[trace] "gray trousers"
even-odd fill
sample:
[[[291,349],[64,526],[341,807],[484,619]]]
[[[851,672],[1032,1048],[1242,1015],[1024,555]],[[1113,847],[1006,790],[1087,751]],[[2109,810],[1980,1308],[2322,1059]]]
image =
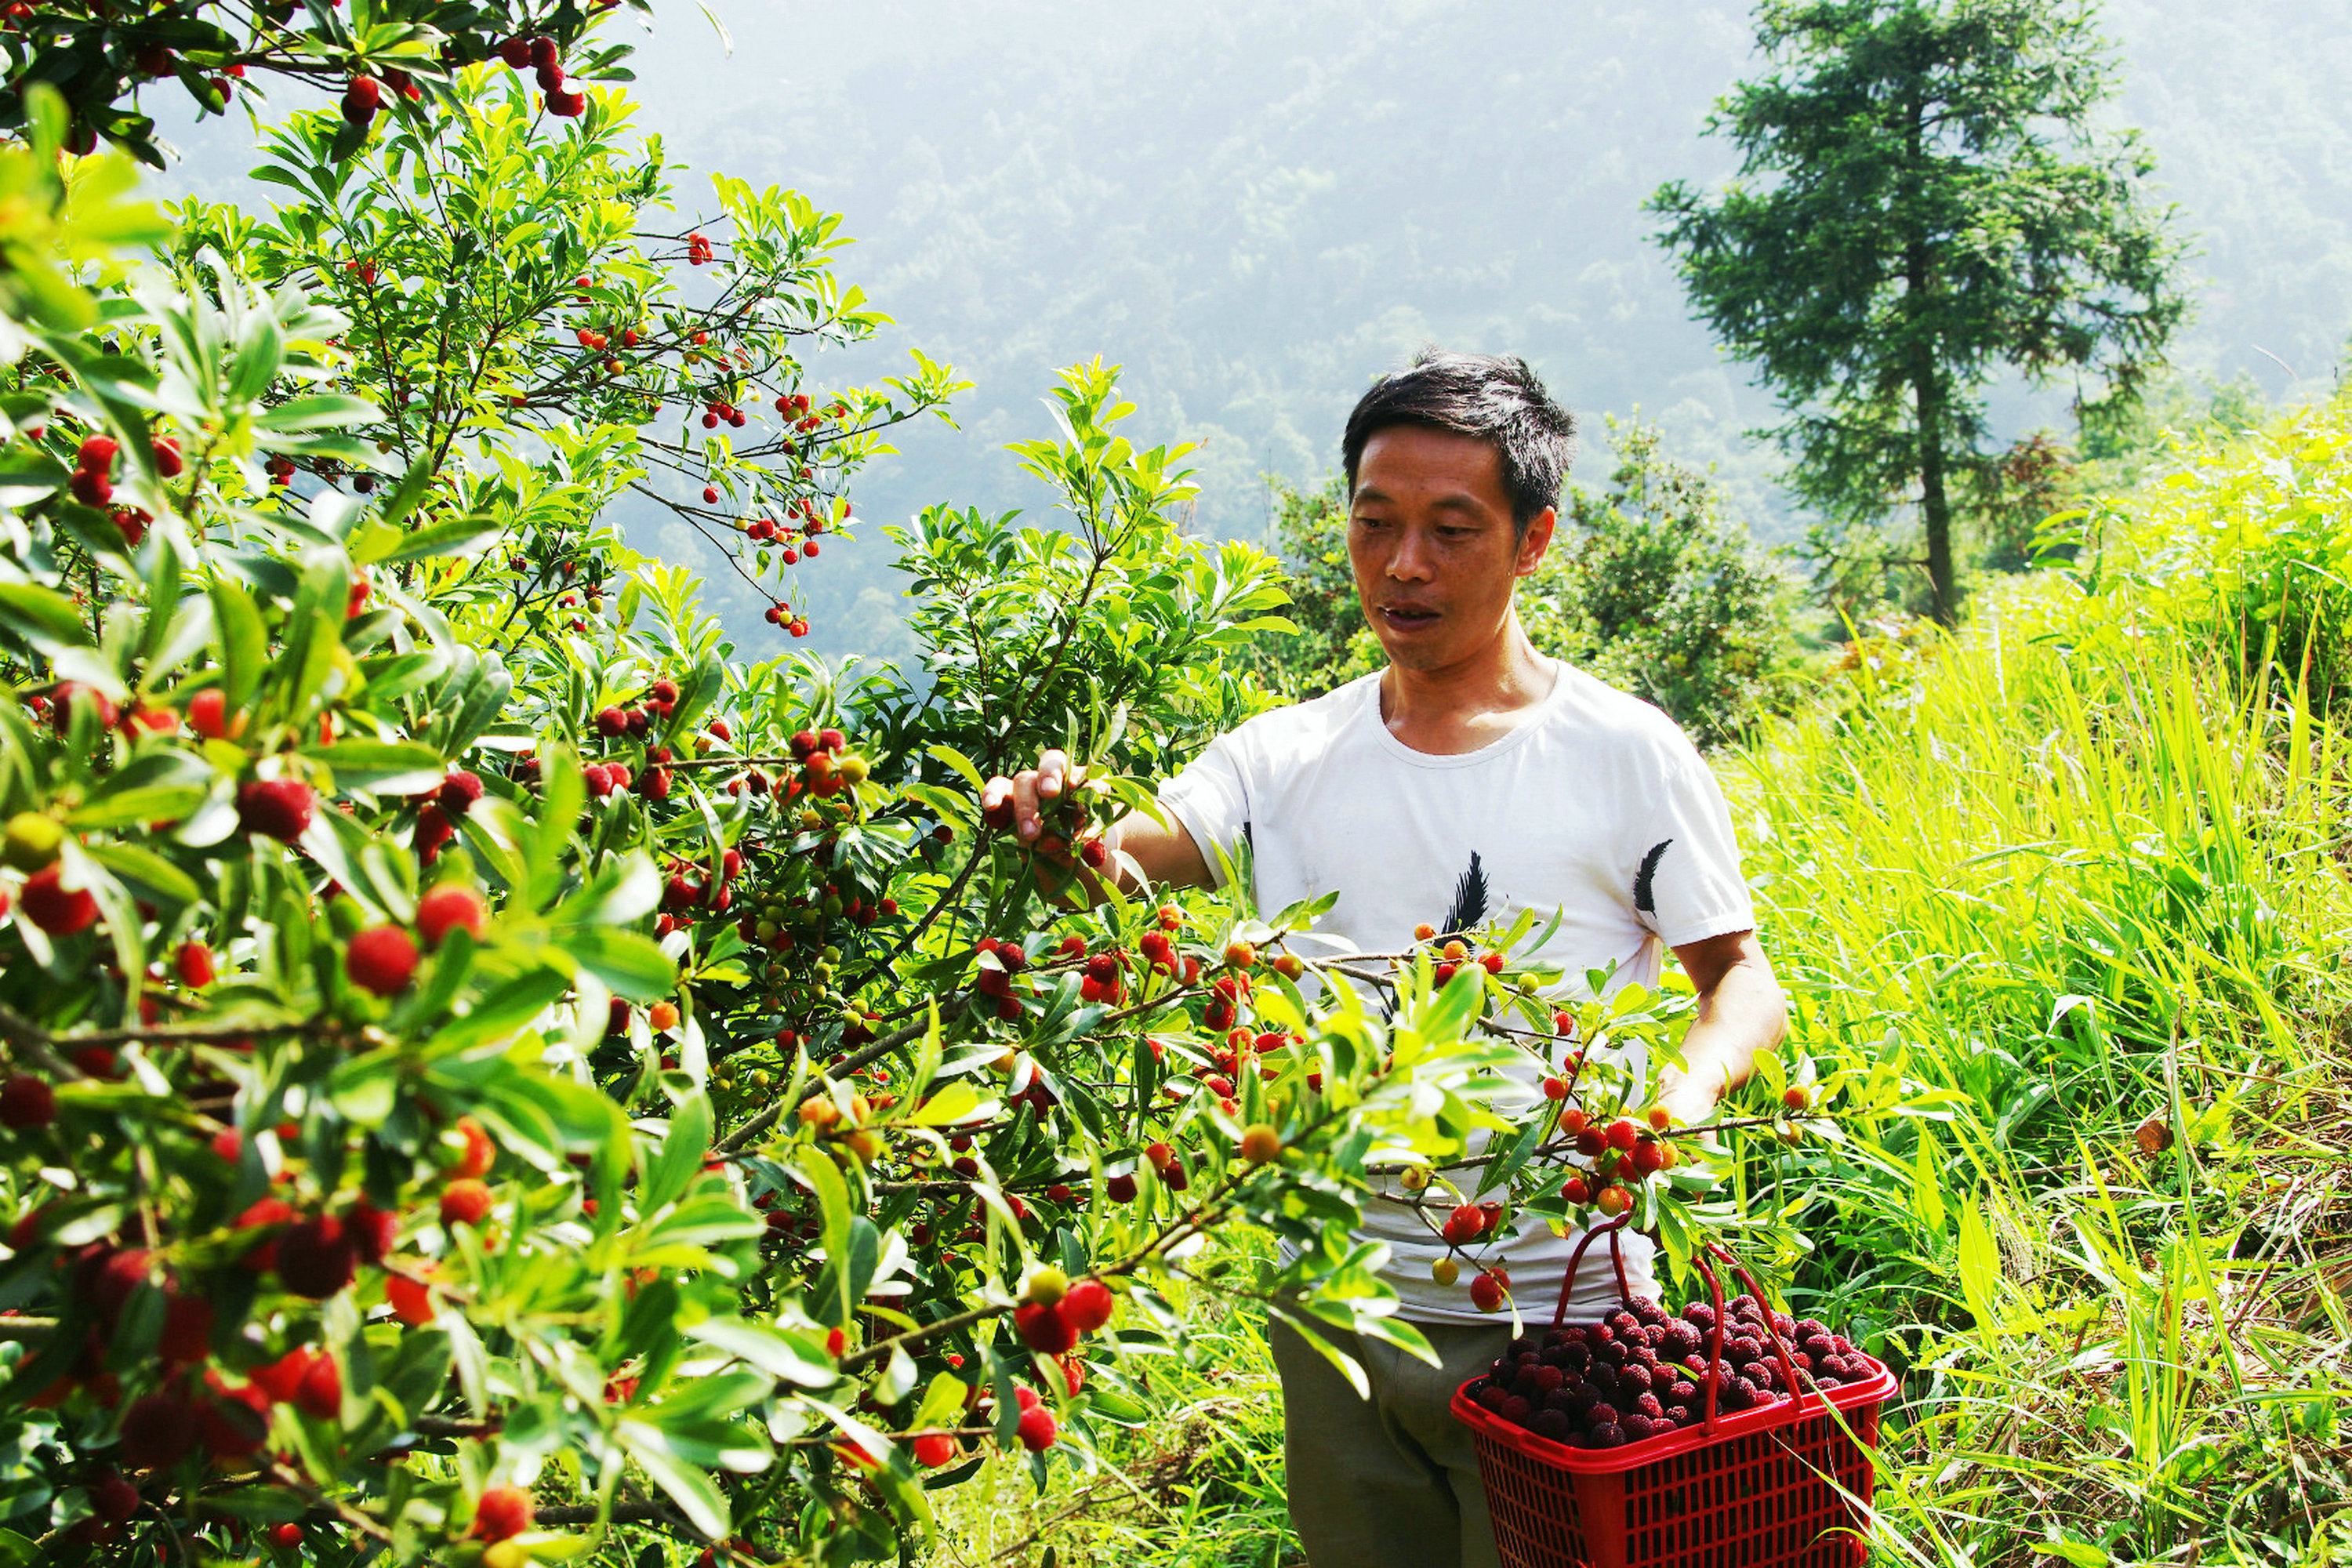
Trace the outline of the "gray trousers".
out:
[[[1511,1340],[1507,1325],[1418,1324],[1444,1363],[1436,1369],[1392,1347],[1326,1327],[1320,1332],[1364,1368],[1371,1397],[1361,1399],[1345,1377],[1284,1322],[1270,1323],[1269,1343],[1284,1392],[1286,1486],[1291,1517],[1311,1568],[1496,1568],[1498,1556],[1470,1436],[1447,1408],[1455,1387],[1499,1357]]]

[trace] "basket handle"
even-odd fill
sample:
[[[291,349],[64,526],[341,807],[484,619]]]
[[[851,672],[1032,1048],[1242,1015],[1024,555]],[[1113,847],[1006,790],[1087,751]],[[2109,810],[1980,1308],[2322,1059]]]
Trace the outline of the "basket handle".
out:
[[[1608,1237],[1609,1248],[1622,1299],[1628,1302],[1632,1300],[1619,1235],[1633,1218],[1630,1207],[1625,1213],[1603,1224],[1586,1230],[1573,1251],[1566,1268],[1551,1325],[1556,1330],[1562,1326],[1579,1267],[1591,1245],[1604,1235]]]
[[[1790,1348],[1772,1321],[1766,1294],[1752,1274],[1727,1247],[1710,1239],[1695,1260],[1710,1289],[1716,1319],[1710,1338],[1710,1363],[1706,1391],[1706,1429],[1712,1435],[1717,1422],[1717,1389],[1724,1373],[1722,1355],[1724,1300],[1720,1281],[1705,1257],[1709,1252],[1721,1259],[1747,1287],[1762,1310],[1766,1336],[1779,1360],[1791,1399],[1792,1414],[1802,1414],[1809,1393],[1818,1402],[1826,1404],[1816,1389],[1808,1389],[1800,1384]]]

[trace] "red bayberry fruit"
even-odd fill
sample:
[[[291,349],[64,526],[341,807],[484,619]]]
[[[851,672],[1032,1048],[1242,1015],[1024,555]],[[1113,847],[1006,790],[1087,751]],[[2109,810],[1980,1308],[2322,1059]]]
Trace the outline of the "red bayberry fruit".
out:
[[[280,1280],[289,1291],[316,1300],[331,1297],[351,1282],[357,1265],[357,1247],[340,1220],[331,1215],[319,1215],[291,1224],[278,1239],[275,1262]]]
[[[89,928],[98,920],[98,908],[92,893],[81,889],[68,890],[61,884],[63,867],[55,863],[29,876],[21,889],[21,911],[44,931],[53,936],[75,935]]]
[[[1023,1341],[1033,1350],[1050,1355],[1065,1354],[1076,1345],[1078,1335],[1077,1328],[1060,1311],[1058,1302],[1051,1305],[1032,1301],[1015,1309],[1015,1327]]]
[[[184,469],[184,461],[179,441],[173,437],[157,437],[152,440],[152,448],[158,473],[164,478],[177,478]]]
[[[1611,1147],[1622,1152],[1633,1149],[1640,1140],[1640,1129],[1630,1120],[1619,1119],[1612,1122],[1606,1130],[1606,1141]]]
[[[158,1344],[158,1352],[166,1363],[184,1364],[201,1361],[208,1357],[215,1314],[211,1302],[201,1297],[173,1295],[167,1300],[163,1331]]]
[[[83,438],[77,451],[77,468],[82,471],[102,475],[109,473],[119,450],[119,444],[110,437],[94,434]]]
[[[911,1446],[917,1461],[926,1468],[938,1468],[950,1463],[959,1452],[955,1439],[946,1432],[928,1431],[915,1436]]]
[[[1107,1177],[1105,1184],[1106,1194],[1112,1201],[1124,1204],[1133,1201],[1137,1194],[1137,1182],[1133,1173],[1122,1173]]]
[[[53,727],[61,736],[69,731],[74,711],[83,704],[92,709],[100,726],[109,729],[118,724],[118,710],[112,700],[95,687],[79,680],[59,681],[50,691]]]
[[[484,900],[477,890],[462,884],[446,883],[430,889],[418,900],[415,914],[415,925],[427,949],[437,949],[450,930],[463,927],[470,936],[478,939],[486,925],[488,912]]]
[[[1097,1279],[1081,1279],[1069,1287],[1058,1305],[1061,1312],[1080,1333],[1096,1332],[1109,1321],[1117,1308],[1117,1297],[1106,1285]]]
[[[1622,1187],[1613,1184],[1601,1189],[1596,1199],[1596,1205],[1604,1215],[1612,1217],[1623,1213],[1632,1205],[1631,1194]]]
[[[353,1204],[342,1218],[346,1233],[351,1237],[361,1261],[372,1265],[380,1264],[394,1245],[398,1228],[398,1217],[394,1213],[379,1209],[363,1199]]]
[[[1811,1091],[1805,1086],[1792,1085],[1784,1090],[1781,1097],[1784,1105],[1788,1110],[1802,1111],[1810,1108],[1811,1101]]]
[[[466,816],[472,805],[482,797],[484,786],[478,774],[469,770],[453,770],[446,776],[437,794],[438,804],[448,816],[455,817]]]
[[[200,989],[212,984],[215,976],[212,955],[207,946],[200,941],[189,940],[180,944],[174,954],[174,969],[182,983],[189,987]]]
[[[478,1179],[463,1178],[451,1182],[444,1190],[439,1204],[439,1215],[444,1225],[453,1226],[458,1224],[478,1224],[492,1207],[493,1197],[487,1184]]]
[[[358,76],[352,79],[341,97],[341,107],[343,117],[352,124],[362,128],[369,125],[382,104],[382,86],[373,79],[364,76]]]
[[[1505,1282],[1493,1271],[1487,1270],[1479,1273],[1471,1282],[1470,1294],[1474,1305],[1480,1312],[1490,1313],[1500,1310],[1507,1293]]]
[[[487,1174],[494,1164],[497,1152],[496,1145],[479,1121],[470,1115],[459,1118],[454,1130],[462,1141],[462,1152],[449,1167],[449,1173],[459,1178],[481,1177]]]
[[[55,1096],[51,1086],[44,1080],[24,1073],[15,1073],[0,1083],[0,1125],[17,1131],[43,1128],[51,1124],[55,1116]]]
[[[331,1356],[320,1354],[315,1357],[302,1377],[292,1400],[297,1409],[319,1420],[334,1420],[340,1417],[342,1394],[339,1365]]]
[[[138,1490],[117,1471],[109,1470],[89,1483],[88,1489],[93,1510],[99,1518],[118,1524],[129,1520],[136,1510],[141,1501]]]
[[[419,961],[418,948],[407,932],[397,926],[383,925],[362,931],[351,939],[345,952],[346,971],[352,984],[381,996],[392,996],[407,987]]]
[[[299,837],[311,823],[317,796],[310,784],[299,780],[283,778],[248,782],[238,793],[239,826],[248,834],[267,836],[289,844]]]
[[[1057,1437],[1057,1425],[1053,1413],[1040,1404],[1025,1409],[1019,1418],[1017,1430],[1022,1446],[1029,1452],[1042,1452],[1054,1445]]]
[[[187,704],[187,720],[191,729],[205,739],[226,739],[230,735],[230,721],[226,712],[225,694],[216,688],[208,688],[193,694]]]
[[[587,100],[584,93],[566,90],[555,90],[546,93],[546,106],[550,113],[559,117],[573,118],[583,114]]]
[[[523,1532],[532,1522],[536,1511],[531,1495],[526,1489],[509,1486],[485,1489],[478,1508],[473,1533],[476,1537],[493,1542],[503,1541]]]
[[[526,45],[527,62],[533,67],[557,64],[560,60],[560,46],[550,37],[543,35],[530,37]]]
[[[385,1284],[386,1300],[395,1319],[412,1326],[420,1326],[433,1321],[436,1314],[430,1284],[394,1273],[387,1277]]]
[[[198,1435],[198,1412],[193,1403],[174,1393],[159,1391],[141,1397],[131,1405],[121,1421],[120,1452],[123,1462],[133,1468],[163,1468],[176,1464],[193,1449]]]

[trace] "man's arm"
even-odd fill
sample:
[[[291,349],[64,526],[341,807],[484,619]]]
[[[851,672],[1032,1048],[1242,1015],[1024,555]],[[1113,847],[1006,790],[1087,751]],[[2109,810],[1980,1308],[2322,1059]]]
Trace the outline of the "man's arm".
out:
[[[1756,1054],[1774,1048],[1786,1033],[1787,1002],[1753,931],[1718,936],[1675,947],[1675,955],[1698,994],[1698,1016],[1682,1042],[1685,1066],[1679,1073],[1670,1068],[1660,1098],[1679,1125],[1701,1125],[1712,1120],[1715,1108],[1725,1093],[1748,1078]]]
[[[1129,856],[1150,884],[1205,888],[1213,882],[1205,858],[1180,820],[1171,817],[1165,827],[1146,815],[1131,812],[1115,820],[1105,835],[1105,848]],[[1061,750],[1043,752],[1036,768],[989,780],[982,795],[982,818],[996,826],[1010,826],[1022,844],[1034,846],[1043,832],[1042,809],[1085,778],[1084,764],[1073,764]],[[1076,874],[1070,890],[1090,906],[1106,898],[1100,877],[1076,860],[1066,849],[1059,854],[1040,850],[1037,858]],[[1120,892],[1132,894],[1139,885],[1122,868],[1118,875]]]

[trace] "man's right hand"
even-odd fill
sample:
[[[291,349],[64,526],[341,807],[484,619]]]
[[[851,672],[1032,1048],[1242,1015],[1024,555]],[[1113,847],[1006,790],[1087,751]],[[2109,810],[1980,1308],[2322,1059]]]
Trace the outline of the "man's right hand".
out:
[[[988,780],[982,795],[982,820],[994,828],[1011,828],[1019,841],[1066,863],[1070,858],[1067,844],[1040,844],[1045,836],[1044,811],[1063,797],[1069,789],[1084,782],[1086,770],[1083,764],[1073,764],[1063,751],[1049,748],[1041,753],[1037,767],[1022,771],[1009,778],[1001,775]]]
[[[1172,820],[1163,826],[1147,814],[1131,812],[1118,818],[1102,836],[1112,858],[1101,877],[1076,859],[1070,846],[1046,831],[1046,810],[1087,779],[1087,770],[1056,748],[1042,752],[1037,767],[988,780],[980,797],[983,821],[992,827],[1010,831],[1043,862],[1076,874],[1068,888],[1088,902],[1101,901],[1106,877],[1131,893],[1140,884],[1118,865],[1122,854],[1146,883],[1204,888],[1213,884],[1205,858],[1181,823]]]

